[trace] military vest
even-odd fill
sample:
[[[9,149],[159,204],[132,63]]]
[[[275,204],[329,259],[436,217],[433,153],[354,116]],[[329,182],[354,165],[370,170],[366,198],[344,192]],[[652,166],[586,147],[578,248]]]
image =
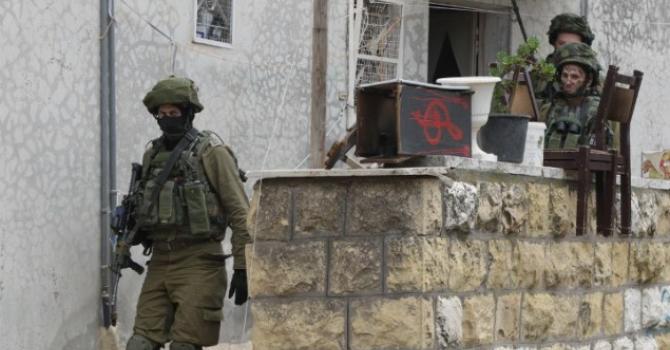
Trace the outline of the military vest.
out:
[[[171,151],[166,150],[160,138],[152,141],[150,149],[145,153],[142,168],[141,194],[140,198],[138,220],[143,223],[142,228],[148,232],[148,238],[154,240],[171,240],[177,238],[207,238],[222,239],[227,225],[226,216],[216,194],[207,178],[202,165],[202,156],[205,150],[212,145],[221,144],[220,140],[209,131],[201,131],[197,137],[182,153],[174,165],[166,182],[159,190],[158,200],[150,206],[152,194],[157,185],[156,180],[170,157]]]
[[[576,148],[580,145],[589,145],[593,143],[593,132],[595,119],[599,103],[599,98],[595,96],[586,96],[580,105],[576,106],[571,106],[563,99],[555,99],[550,106],[547,112],[545,120],[547,124],[545,136],[545,149],[555,149]]]

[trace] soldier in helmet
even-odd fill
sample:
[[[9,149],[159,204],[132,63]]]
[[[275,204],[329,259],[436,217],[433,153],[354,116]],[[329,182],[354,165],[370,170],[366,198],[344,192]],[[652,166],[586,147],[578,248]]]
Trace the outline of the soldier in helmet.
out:
[[[570,43],[584,43],[590,47],[595,37],[589,26],[588,22],[585,17],[570,13],[564,13],[556,16],[551,20],[550,27],[547,33],[550,44],[554,47],[554,51],[547,56],[546,61],[555,64],[559,63],[555,59],[555,52],[564,45]],[[544,101],[550,99],[559,89],[558,82],[551,82],[537,87],[536,94],[537,98]]]
[[[550,149],[575,148],[581,145],[590,145],[593,141],[594,123],[600,99],[597,95],[597,90],[600,68],[595,52],[586,44],[578,42],[563,45],[555,53],[557,68],[556,79],[559,83],[559,90],[553,98],[542,106],[541,113],[547,125],[545,140],[545,148]]]
[[[551,21],[549,30],[547,33],[550,43],[554,48],[556,50],[568,43],[577,42],[581,42],[591,46],[595,37],[586,19],[575,14],[567,13],[556,15]]]
[[[244,247],[250,240],[246,225],[248,200],[243,189],[236,160],[231,150],[214,133],[193,128],[194,115],[203,110],[194,83],[190,79],[171,76],[158,82],[142,101],[163,132],[160,137],[152,141],[144,154],[140,187],[141,197],[136,216],[143,233],[142,244],[151,247],[152,255],[137,307],[134,332],[127,344],[126,350],[156,350],[171,341],[170,350],[197,350],[217,344],[227,280],[224,260],[229,256],[223,254],[221,242],[228,226],[232,228],[232,254],[234,258],[234,271],[228,297],[235,295],[235,304],[242,305],[248,298]]]

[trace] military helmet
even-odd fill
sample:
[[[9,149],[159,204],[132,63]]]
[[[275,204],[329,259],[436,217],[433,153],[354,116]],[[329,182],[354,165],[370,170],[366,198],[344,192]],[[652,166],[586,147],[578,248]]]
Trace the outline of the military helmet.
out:
[[[559,33],[574,33],[580,35],[584,43],[591,46],[595,36],[591,30],[586,18],[570,13],[564,13],[556,16],[551,20],[549,31],[547,32],[550,44],[554,45]]]
[[[164,104],[185,105],[190,105],[194,113],[200,112],[204,108],[198,99],[197,92],[197,88],[191,79],[181,77],[171,76],[166,79],[159,81],[147,94],[142,101],[151,114],[156,114],[159,107]]]
[[[553,57],[557,70],[557,74],[560,74],[561,68],[566,64],[571,63],[580,65],[586,70],[597,76],[597,74],[601,68],[596,56],[595,51],[585,43],[569,43],[556,50]]]

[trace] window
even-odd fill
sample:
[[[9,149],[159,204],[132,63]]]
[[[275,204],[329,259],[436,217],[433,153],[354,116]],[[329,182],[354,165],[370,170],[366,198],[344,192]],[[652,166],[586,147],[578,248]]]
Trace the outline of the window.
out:
[[[232,45],[233,15],[233,0],[194,0],[196,18],[194,22],[194,42],[203,43],[223,47],[229,47]]]
[[[465,7],[459,5],[461,1],[449,0],[436,0],[430,3],[429,16],[428,81],[434,83],[437,78],[460,76],[489,75],[489,64],[496,61],[496,52],[501,51],[509,51],[510,45],[510,27],[511,21],[509,7],[480,4],[481,8]]]
[[[366,83],[376,82],[398,78],[401,65],[402,5],[383,1],[367,0],[359,1],[362,5],[360,19],[356,24],[359,28],[360,38],[358,47],[356,67],[356,85]]]

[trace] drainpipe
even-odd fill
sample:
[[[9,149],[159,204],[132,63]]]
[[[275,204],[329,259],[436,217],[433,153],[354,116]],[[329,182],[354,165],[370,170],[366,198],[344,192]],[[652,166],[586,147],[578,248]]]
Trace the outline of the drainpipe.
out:
[[[589,4],[588,0],[581,0],[580,3],[580,15],[588,19],[588,10]]]
[[[100,0],[100,7],[100,149],[100,197],[101,215],[100,219],[101,239],[100,243],[101,255],[101,291],[102,323],[105,328],[112,325],[113,304],[110,299],[111,293],[111,273],[112,255],[110,222],[111,218],[111,210],[114,206],[116,192],[112,191],[115,186],[115,106],[114,101],[115,97],[114,88],[114,29],[112,12],[113,8],[112,0]]]

